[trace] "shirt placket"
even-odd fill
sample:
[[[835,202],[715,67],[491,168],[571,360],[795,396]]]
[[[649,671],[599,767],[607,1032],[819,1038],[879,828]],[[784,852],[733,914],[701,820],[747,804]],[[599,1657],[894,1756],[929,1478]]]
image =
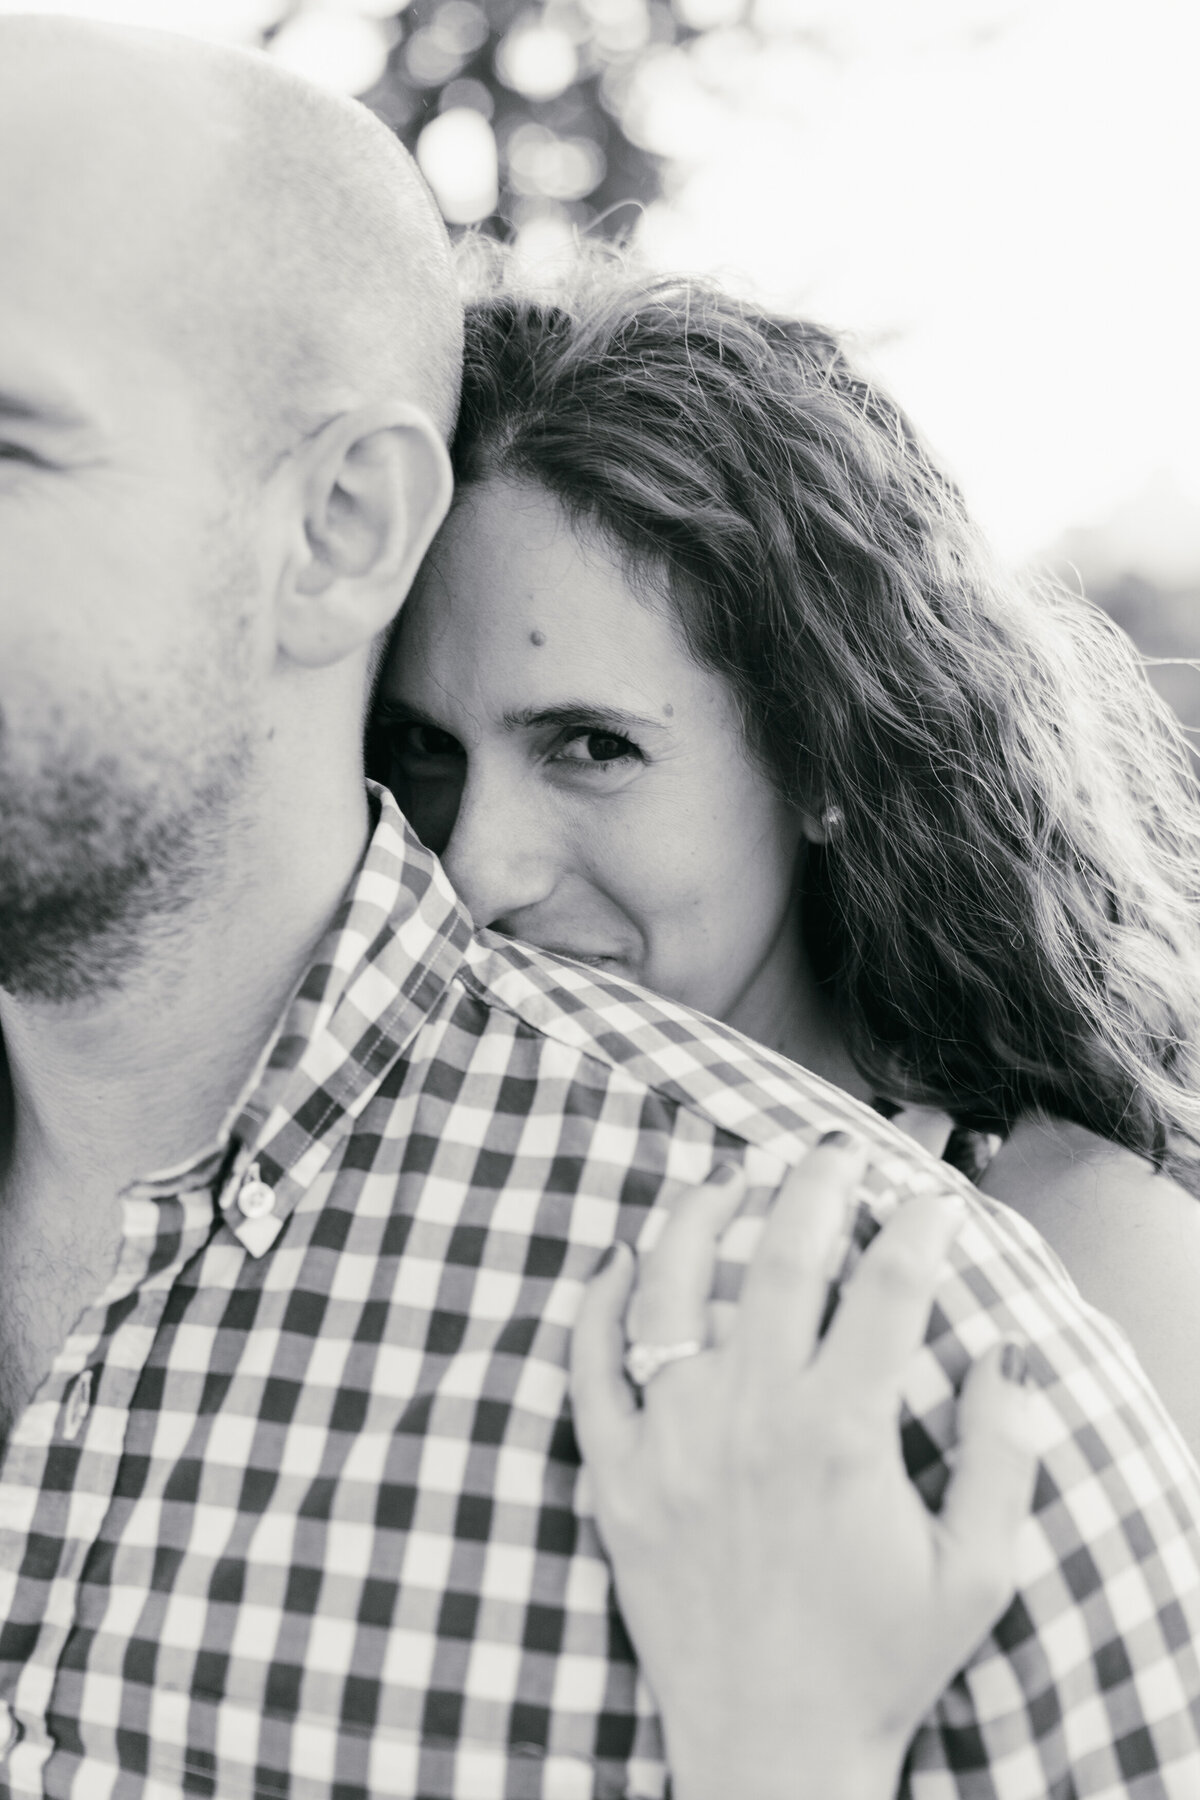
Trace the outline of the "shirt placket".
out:
[[[43,1768],[54,1747],[47,1726],[57,1672],[77,1618],[81,1577],[114,1498],[134,1396],[176,1279],[213,1231],[215,1169],[210,1158],[187,1182],[167,1189],[158,1182],[135,1183],[124,1193],[124,1232],[116,1271],[107,1288],[82,1316],[57,1355],[49,1373],[13,1429],[0,1480],[0,1618],[8,1617],[20,1594],[31,1546],[57,1540],[58,1554],[52,1578],[45,1581],[36,1639],[1,1704],[0,1754],[6,1754],[10,1793],[41,1795]],[[115,1327],[108,1329],[114,1306],[120,1309]]]

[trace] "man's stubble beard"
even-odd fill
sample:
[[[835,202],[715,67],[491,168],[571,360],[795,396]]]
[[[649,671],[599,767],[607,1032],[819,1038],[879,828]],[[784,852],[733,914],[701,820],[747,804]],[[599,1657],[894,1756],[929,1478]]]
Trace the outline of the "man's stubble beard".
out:
[[[244,780],[246,756],[232,747],[225,769],[212,769],[208,782],[172,809],[165,794],[149,805],[145,795],[124,790],[117,768],[103,759],[92,767],[62,765],[15,794],[5,764],[0,735],[0,988],[21,999],[60,1004],[84,1000],[119,986],[150,946],[205,890],[223,856],[233,802]]]
[[[246,683],[252,612],[247,603],[249,568],[226,539],[214,554],[211,634],[204,655],[194,648],[190,672],[176,685],[175,706],[162,692],[126,696],[123,708],[103,722],[109,743],[69,727],[66,709],[46,708],[34,744],[14,745],[0,709],[0,989],[18,999],[58,1005],[84,1001],[119,987],[155,944],[187,928],[181,916],[210,889],[225,857],[254,767],[255,695]]]

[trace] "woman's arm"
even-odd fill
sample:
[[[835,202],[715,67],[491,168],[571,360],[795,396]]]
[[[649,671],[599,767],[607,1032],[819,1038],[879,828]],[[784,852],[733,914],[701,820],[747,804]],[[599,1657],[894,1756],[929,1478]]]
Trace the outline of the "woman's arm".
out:
[[[1061,1259],[1083,1296],[1124,1328],[1145,1371],[1198,1459],[1200,1446],[1200,1202],[1137,1155],[1072,1123],[1032,1118],[1019,1122],[979,1183],[982,1190],[1012,1207],[1033,1224]]]
[[[741,1198],[741,1180],[711,1181],[680,1204],[639,1270],[626,1250],[589,1286],[575,1332],[572,1390],[579,1438],[623,1614],[662,1715],[676,1800],[893,1800],[909,1738],[1011,1595],[1017,1533],[1030,1505],[1034,1466],[1015,1358],[998,1347],[973,1368],[960,1398],[960,1453],[939,1514],[932,1515],[908,1479],[899,1450],[899,1391],[907,1365],[922,1343],[940,1265],[959,1223],[962,1202],[930,1197],[908,1200],[878,1234],[845,1286],[831,1327],[817,1343],[833,1252],[864,1160],[859,1152],[829,1145],[816,1149],[782,1187],[731,1318],[706,1306],[719,1237]],[[708,1341],[711,1347],[666,1365],[645,1387],[641,1408],[621,1373],[627,1321],[634,1340],[655,1346]]]

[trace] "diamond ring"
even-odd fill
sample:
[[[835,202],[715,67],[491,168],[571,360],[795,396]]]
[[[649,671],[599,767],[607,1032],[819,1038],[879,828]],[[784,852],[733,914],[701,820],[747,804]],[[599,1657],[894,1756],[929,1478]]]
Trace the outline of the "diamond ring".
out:
[[[624,1371],[635,1387],[643,1391],[652,1379],[669,1364],[701,1354],[706,1346],[699,1340],[693,1339],[665,1345],[632,1341],[628,1346],[624,1356]]]

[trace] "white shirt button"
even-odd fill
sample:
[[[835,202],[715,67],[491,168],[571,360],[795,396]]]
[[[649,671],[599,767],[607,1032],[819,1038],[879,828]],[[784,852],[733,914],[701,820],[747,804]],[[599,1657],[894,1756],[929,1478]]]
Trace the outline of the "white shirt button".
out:
[[[10,1708],[4,1703],[0,1702],[0,1756],[5,1756],[15,1747],[21,1736],[20,1728]]]
[[[274,1211],[276,1202],[275,1191],[260,1178],[258,1164],[252,1164],[238,1192],[238,1207],[244,1217],[251,1220],[263,1219]]]
[[[90,1412],[93,1373],[89,1368],[82,1371],[75,1383],[67,1402],[63,1433],[66,1440],[75,1440]]]

